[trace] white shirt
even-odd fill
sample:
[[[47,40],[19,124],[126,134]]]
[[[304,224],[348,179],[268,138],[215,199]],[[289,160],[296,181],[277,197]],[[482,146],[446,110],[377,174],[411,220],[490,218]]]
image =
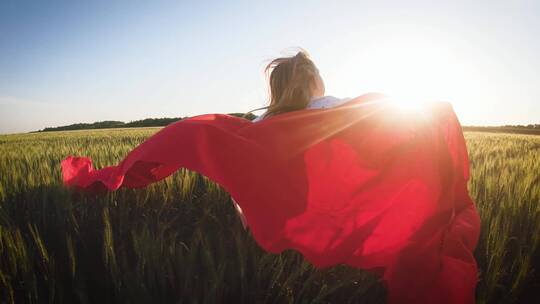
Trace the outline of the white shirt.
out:
[[[342,104],[347,102],[351,100],[351,98],[342,98],[342,99],[332,96],[324,96],[322,97],[316,98],[312,98],[310,102],[308,104],[306,108],[307,109],[308,109],[331,108]],[[252,122],[256,122],[262,120],[267,112],[265,112],[256,118],[252,120]]]

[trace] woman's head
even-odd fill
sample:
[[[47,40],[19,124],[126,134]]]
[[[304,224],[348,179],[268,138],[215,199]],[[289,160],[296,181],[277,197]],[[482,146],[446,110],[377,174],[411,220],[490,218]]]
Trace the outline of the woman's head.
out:
[[[311,98],[323,96],[325,91],[324,84],[317,68],[309,56],[305,51],[299,51],[295,56],[289,57],[282,57],[274,59],[266,66],[265,71],[268,76],[269,86],[270,104],[267,111],[266,116],[302,109],[306,108]]]

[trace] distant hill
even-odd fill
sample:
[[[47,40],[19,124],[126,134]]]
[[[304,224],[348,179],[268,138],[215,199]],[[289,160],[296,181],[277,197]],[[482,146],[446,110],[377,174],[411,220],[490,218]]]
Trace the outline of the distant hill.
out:
[[[79,123],[65,126],[53,127],[48,127],[36,132],[60,131],[71,130],[117,128],[154,127],[161,127],[185,118],[186,117],[177,117],[175,118],[150,118],[128,122],[127,123],[120,121],[105,121],[90,123]],[[528,125],[514,125],[492,126],[462,126],[464,131],[478,131],[483,132],[506,133],[527,134],[540,135],[540,124],[530,124]],[[251,120],[258,117],[250,112],[245,118]],[[245,113],[230,113],[227,115],[231,115],[239,117],[243,117]]]
[[[96,129],[117,128],[124,128],[147,127],[160,127],[169,125],[169,124],[180,120],[186,117],[177,117],[175,118],[149,118],[141,120],[132,121],[127,123],[120,121],[103,121],[91,123],[80,123],[63,126],[55,127],[47,127],[36,132],[62,131],[71,130]],[[251,120],[258,116],[251,113],[249,113],[245,118]],[[243,117],[245,113],[231,113],[227,115],[231,115],[239,117]]]

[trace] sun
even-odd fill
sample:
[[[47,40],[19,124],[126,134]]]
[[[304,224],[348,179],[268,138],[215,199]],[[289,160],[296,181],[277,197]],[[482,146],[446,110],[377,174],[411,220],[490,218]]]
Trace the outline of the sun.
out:
[[[404,95],[394,94],[395,95],[390,94],[387,99],[391,104],[401,111],[415,113],[423,111],[426,107],[430,101],[429,99],[424,99],[414,95],[414,94],[408,96]]]
[[[459,77],[463,77],[457,69],[458,64],[454,62],[453,56],[445,50],[429,44],[419,42],[403,41],[393,41],[393,46],[387,45],[373,55],[373,61],[379,65],[370,67],[382,82],[378,86],[393,100],[402,108],[414,110],[419,108],[431,101],[443,99],[446,93],[454,87]],[[380,74],[386,74],[383,78]]]
[[[427,39],[423,37],[405,36],[396,35],[387,37],[370,45],[352,45],[351,50],[342,55],[341,65],[333,70],[330,77],[338,93],[347,96],[357,96],[360,92],[373,91],[383,93],[391,98],[399,108],[410,111],[417,111],[429,103],[439,101],[449,102],[453,104],[461,102],[463,106],[470,106],[463,103],[464,96],[472,96],[474,91],[479,89],[474,86],[475,80],[475,74],[471,72],[473,66],[461,57],[458,51],[453,50],[451,45],[446,45],[444,40]]]

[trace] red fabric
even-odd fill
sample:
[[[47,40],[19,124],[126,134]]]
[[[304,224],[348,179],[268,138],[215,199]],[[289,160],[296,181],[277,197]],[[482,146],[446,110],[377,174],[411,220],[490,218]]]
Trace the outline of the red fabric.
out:
[[[106,188],[113,191],[123,186],[133,188],[142,187],[167,177],[182,167],[199,172],[221,185],[240,205],[255,239],[266,251],[278,253],[286,249],[298,250],[317,267],[345,264],[375,272],[381,276],[388,290],[388,303],[474,303],[478,269],[473,254],[479,235],[479,216],[467,190],[467,181],[469,177],[467,152],[461,127],[449,103],[433,103],[421,113],[400,112],[379,94],[366,94],[337,107],[329,109],[309,109],[277,115],[256,123],[244,119],[222,114],[210,114],[191,117],[165,127],[136,148],[118,165],[95,170],[88,158],[70,156],[61,162],[65,185],[86,189]]]

